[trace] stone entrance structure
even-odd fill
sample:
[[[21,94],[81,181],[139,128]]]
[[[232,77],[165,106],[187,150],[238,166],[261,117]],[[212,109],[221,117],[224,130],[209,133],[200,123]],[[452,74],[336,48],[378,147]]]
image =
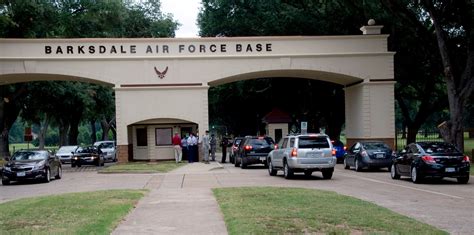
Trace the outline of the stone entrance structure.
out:
[[[347,144],[364,139],[381,139],[393,146],[395,137],[394,124],[394,88],[393,53],[387,50],[387,35],[380,35],[381,26],[363,26],[364,35],[346,36],[294,37],[270,37],[163,39],[0,39],[0,85],[19,82],[47,80],[85,81],[113,86],[116,94],[117,141],[120,161],[172,158],[171,135],[175,132],[198,132],[201,136],[208,128],[208,87],[242,80],[269,77],[289,77],[313,79],[340,84],[345,87],[346,130]]]

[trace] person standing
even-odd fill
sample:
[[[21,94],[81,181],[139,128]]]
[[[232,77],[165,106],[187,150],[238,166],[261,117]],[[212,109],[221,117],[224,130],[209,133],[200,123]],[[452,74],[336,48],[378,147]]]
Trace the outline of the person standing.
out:
[[[186,136],[182,136],[184,137],[181,139],[182,155],[182,159],[188,159],[189,161],[188,151],[189,153],[188,149],[187,138]]]
[[[181,139],[178,133],[177,134],[177,131],[172,139],[172,144],[174,148],[175,157],[176,163],[177,163],[181,162],[182,158],[182,157]]]
[[[195,152],[196,143],[197,139],[195,137],[193,133],[190,133],[190,135],[187,140],[188,148],[189,151],[188,152],[189,159],[188,160],[189,163],[193,163],[194,162]]]
[[[227,138],[228,137],[223,136],[222,139],[221,143],[222,151],[222,158],[221,162],[224,163],[226,162],[226,153],[227,147],[229,143],[229,142]]]
[[[204,135],[201,141],[202,145],[202,149],[203,153],[204,161],[205,164],[209,164],[209,152],[210,146],[209,131],[206,130]]]
[[[216,138],[214,134],[211,134],[210,142],[210,146],[211,156],[212,161],[215,161],[215,156],[217,144]]]

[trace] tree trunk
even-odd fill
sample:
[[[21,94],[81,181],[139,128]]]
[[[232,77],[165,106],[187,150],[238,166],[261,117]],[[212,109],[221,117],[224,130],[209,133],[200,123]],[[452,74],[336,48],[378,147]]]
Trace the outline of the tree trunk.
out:
[[[69,124],[63,121],[60,121],[59,124],[59,145],[62,146],[67,146],[68,144],[68,140],[67,136],[69,128]]]
[[[440,132],[443,137],[444,141],[454,144],[460,151],[464,152],[463,119],[464,105],[460,104],[463,102],[461,98],[453,94],[449,94],[450,116],[450,120],[439,127]],[[448,83],[448,93],[450,86]]]
[[[407,136],[406,141],[406,145],[410,144],[411,143],[416,142],[416,138],[420,127],[419,125],[414,125],[412,126],[408,126]]]
[[[16,103],[27,91],[25,84],[20,84],[22,85],[17,86],[15,91],[12,93],[8,91],[8,85],[4,85],[0,86],[0,158],[5,158],[10,156],[9,147],[9,131],[19,114],[21,106]]]
[[[70,120],[70,126],[68,138],[69,140],[69,144],[72,145],[78,145],[78,140],[77,142],[79,131],[78,133],[78,128],[80,120],[76,118]]]
[[[96,137],[97,132],[96,127],[95,123],[96,124],[95,120],[91,120],[90,122],[91,130],[91,137],[92,143],[95,143],[97,140],[97,135]]]
[[[110,128],[110,126],[106,119],[107,118],[103,118],[101,121],[102,133],[102,141],[109,140],[108,136],[110,135],[108,135]]]
[[[44,119],[40,124],[40,131],[38,136],[39,140],[39,149],[42,150],[44,149],[45,145],[45,141],[46,135],[49,125],[50,119],[48,115],[46,113]]]

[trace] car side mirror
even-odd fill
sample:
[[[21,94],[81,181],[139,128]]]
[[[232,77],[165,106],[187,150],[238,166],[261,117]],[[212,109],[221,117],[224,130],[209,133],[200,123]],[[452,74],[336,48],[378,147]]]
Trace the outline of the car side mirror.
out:
[[[8,161],[6,162],[10,161],[10,158],[8,157],[3,158],[6,160],[4,161]]]

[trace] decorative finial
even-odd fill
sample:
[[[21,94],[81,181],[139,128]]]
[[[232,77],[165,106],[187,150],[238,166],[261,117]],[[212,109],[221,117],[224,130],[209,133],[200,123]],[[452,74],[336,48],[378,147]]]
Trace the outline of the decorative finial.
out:
[[[371,26],[375,25],[376,23],[374,19],[369,19],[368,21],[368,25]]]

